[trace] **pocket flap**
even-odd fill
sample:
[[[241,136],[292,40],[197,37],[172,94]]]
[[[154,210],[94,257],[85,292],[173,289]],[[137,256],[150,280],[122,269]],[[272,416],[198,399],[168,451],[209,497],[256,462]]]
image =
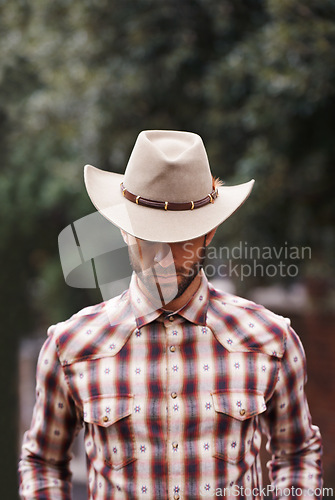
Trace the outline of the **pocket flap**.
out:
[[[107,428],[119,420],[132,414],[134,396],[130,395],[102,395],[86,399],[83,403],[83,417],[85,422],[96,424]]]
[[[263,394],[255,391],[238,391],[220,391],[212,393],[213,402],[215,411],[226,414],[238,420],[242,421],[261,413],[266,410],[266,406]]]

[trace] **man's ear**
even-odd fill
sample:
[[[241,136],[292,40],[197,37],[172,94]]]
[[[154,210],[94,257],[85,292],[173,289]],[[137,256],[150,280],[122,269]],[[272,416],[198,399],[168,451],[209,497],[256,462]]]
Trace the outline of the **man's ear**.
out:
[[[124,241],[128,247],[131,246],[137,245],[137,238],[121,229],[120,230],[121,234]]]
[[[210,244],[214,236],[217,229],[217,227],[213,229],[208,233],[206,235],[206,239],[205,241],[206,247]]]
[[[127,234],[124,230],[120,229],[121,234],[124,241],[128,246],[129,244],[129,237],[128,232]]]

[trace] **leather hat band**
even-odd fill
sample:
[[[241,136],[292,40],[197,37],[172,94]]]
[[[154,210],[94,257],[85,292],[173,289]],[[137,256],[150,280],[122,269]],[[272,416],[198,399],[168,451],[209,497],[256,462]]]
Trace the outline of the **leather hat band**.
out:
[[[123,182],[120,185],[123,196],[128,200],[139,205],[157,209],[167,210],[174,211],[191,210],[199,208],[214,202],[218,195],[218,189],[215,189],[205,197],[199,200],[180,203],[176,202],[161,201],[157,201],[145,198],[134,194],[129,191],[124,187]]]

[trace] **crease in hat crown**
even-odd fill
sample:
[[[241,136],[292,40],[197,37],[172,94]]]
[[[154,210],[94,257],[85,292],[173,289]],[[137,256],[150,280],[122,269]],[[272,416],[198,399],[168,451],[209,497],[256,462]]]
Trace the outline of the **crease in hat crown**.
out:
[[[201,136],[188,132],[151,130],[153,131],[143,131],[139,134],[128,162],[123,183],[126,189],[139,196],[157,201],[184,202],[201,199],[208,195],[212,190],[212,177],[206,151]]]

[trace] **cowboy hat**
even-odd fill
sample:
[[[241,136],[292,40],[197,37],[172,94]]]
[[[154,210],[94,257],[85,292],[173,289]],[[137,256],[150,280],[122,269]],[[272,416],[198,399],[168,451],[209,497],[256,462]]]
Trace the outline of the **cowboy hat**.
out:
[[[200,135],[188,132],[157,130],[148,130],[140,133],[134,146],[124,175],[101,170],[90,165],[85,166],[84,175],[86,188],[91,200],[99,212],[108,220],[129,234],[144,240],[167,243],[190,240],[205,234],[220,224],[236,211],[250,194],[254,180],[236,186],[224,186],[219,182],[213,181],[205,148]]]

